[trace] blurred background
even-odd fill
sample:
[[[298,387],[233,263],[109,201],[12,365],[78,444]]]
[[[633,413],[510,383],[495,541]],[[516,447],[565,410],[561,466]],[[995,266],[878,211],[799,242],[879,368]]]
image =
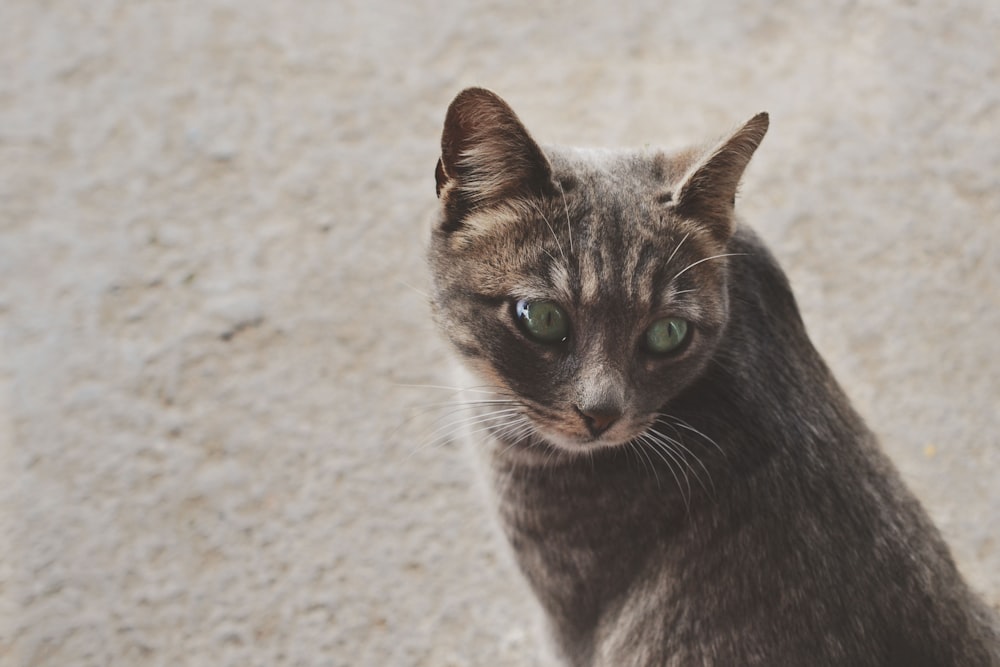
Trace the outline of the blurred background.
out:
[[[793,3],[755,1],[606,3],[175,0],[3,1],[0,17],[0,665],[336,665],[512,666],[537,664],[534,607],[496,536],[477,479],[459,446],[432,441],[446,392],[412,385],[448,385],[447,353],[430,324],[423,252],[435,202],[433,173],[445,108],[461,87],[481,84],[503,95],[541,143],[678,147],[719,137],[759,110],[771,112],[772,128],[746,175],[738,209],[765,237],[788,272],[815,342],[946,536],[966,577],[994,605],[1000,602],[1000,187],[1000,4],[990,0]]]

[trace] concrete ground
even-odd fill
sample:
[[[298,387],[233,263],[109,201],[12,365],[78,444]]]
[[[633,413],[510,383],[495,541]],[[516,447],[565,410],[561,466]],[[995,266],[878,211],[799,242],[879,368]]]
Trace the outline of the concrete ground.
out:
[[[208,665],[530,665],[535,661],[534,610],[494,533],[471,468],[455,444],[420,447],[433,435],[445,391],[410,386],[447,384],[446,352],[432,328],[424,298],[426,217],[434,205],[433,169],[445,107],[461,87],[485,84],[508,99],[541,143],[674,146],[719,136],[761,109],[771,111],[772,128],[746,176],[739,208],[771,244],[791,276],[813,338],[947,537],[964,574],[994,604],[1000,603],[1000,48],[1000,5],[992,0],[781,3],[752,1],[591,3],[269,2],[262,0],[115,1],[4,0],[0,13],[0,664],[13,666]]]

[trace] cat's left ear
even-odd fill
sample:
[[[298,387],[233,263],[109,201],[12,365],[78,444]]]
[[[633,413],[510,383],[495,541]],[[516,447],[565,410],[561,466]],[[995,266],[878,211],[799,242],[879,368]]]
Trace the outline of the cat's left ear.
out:
[[[733,216],[736,192],[741,178],[750,160],[766,133],[769,125],[768,113],[759,113],[728,138],[694,164],[681,181],[673,198],[673,209],[680,215],[699,220],[708,226],[713,235],[721,241],[727,241],[734,229]]]

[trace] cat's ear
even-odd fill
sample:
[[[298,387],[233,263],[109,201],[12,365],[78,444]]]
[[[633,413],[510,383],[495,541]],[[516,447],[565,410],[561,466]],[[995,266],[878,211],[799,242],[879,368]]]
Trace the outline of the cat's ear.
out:
[[[715,237],[722,241],[728,240],[734,228],[733,214],[736,194],[742,174],[767,131],[769,123],[768,113],[758,113],[733,134],[696,162],[682,180],[673,198],[673,207],[678,214],[697,219],[707,224]]]
[[[460,92],[448,108],[441,143],[441,154],[435,173],[438,197],[442,200],[448,222],[456,226],[465,214],[475,209],[515,198],[524,198],[546,194],[553,188],[551,168],[547,159],[511,108],[496,94],[482,88],[470,88]]]

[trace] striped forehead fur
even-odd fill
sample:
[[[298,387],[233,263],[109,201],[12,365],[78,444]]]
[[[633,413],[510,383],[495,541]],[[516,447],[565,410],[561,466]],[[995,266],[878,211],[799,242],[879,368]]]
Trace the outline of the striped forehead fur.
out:
[[[474,210],[465,217],[462,225],[451,237],[450,246],[456,252],[479,248],[486,264],[509,273],[504,283],[532,284],[531,294],[542,294],[539,281],[548,281],[547,299],[555,292],[561,302],[595,303],[611,289],[639,308],[670,301],[679,288],[669,283],[667,272],[680,273],[687,251],[697,251],[703,258],[714,249],[705,231],[689,221],[669,218],[669,210],[659,203],[661,179],[672,180],[687,167],[687,155],[676,161],[666,160],[661,154],[635,153],[587,149],[549,149],[557,178],[571,179],[578,185],[571,191],[550,199],[525,197],[508,198],[491,206]],[[542,266],[532,260],[548,257],[546,276],[513,275]],[[483,266],[474,269],[478,275]]]

